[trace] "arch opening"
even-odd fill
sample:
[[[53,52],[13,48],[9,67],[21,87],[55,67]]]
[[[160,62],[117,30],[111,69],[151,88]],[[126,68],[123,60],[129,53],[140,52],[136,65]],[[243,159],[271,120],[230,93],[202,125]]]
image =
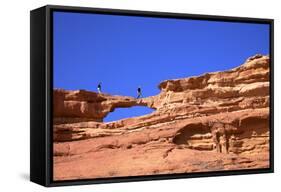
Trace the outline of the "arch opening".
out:
[[[124,108],[117,108],[113,110],[115,111],[110,112],[103,120],[103,122],[110,122],[119,120],[127,118],[131,118],[140,116],[149,114],[153,112],[155,110],[146,106],[132,106],[134,107]]]

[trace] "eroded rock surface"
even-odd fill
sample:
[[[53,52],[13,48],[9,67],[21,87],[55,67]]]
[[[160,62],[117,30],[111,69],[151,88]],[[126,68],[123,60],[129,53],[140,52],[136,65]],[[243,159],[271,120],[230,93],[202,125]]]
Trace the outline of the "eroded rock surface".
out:
[[[100,94],[83,90],[74,91],[54,90],[53,94],[54,120],[54,180],[95,178],[125,176],[191,172],[265,168],[269,167],[269,104],[270,100],[269,95],[269,64],[270,60],[268,56],[255,55],[238,67],[226,71],[209,73],[194,77],[164,81],[159,84],[160,94],[145,98],[139,99],[123,96],[114,96],[107,94]],[[124,119],[112,122],[104,123],[102,119],[116,108],[133,106],[145,106],[155,109],[153,113],[138,117]]]

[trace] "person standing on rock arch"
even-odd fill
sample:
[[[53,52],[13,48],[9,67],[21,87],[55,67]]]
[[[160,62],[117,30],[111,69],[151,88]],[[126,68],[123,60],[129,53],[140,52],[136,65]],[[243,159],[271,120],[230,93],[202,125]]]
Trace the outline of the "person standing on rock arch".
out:
[[[97,87],[98,93],[101,93],[101,83],[100,81]]]
[[[140,86],[138,86],[137,91],[137,99],[141,98],[142,96],[142,91]]]

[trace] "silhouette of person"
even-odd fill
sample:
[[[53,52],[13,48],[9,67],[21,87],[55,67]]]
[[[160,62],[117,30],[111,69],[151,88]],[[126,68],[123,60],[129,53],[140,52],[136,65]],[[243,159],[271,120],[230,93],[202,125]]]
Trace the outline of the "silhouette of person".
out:
[[[101,82],[100,82],[97,87],[98,93],[101,93]]]
[[[141,96],[142,98],[142,93],[140,85],[137,89],[137,98],[138,100]]]

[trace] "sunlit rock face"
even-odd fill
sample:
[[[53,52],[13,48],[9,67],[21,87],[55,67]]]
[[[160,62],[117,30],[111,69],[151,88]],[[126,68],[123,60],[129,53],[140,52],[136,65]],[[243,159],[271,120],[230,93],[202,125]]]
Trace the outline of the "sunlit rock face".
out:
[[[203,74],[199,76],[180,79],[167,80],[160,83],[158,87],[162,91],[157,95],[145,98],[137,99],[130,97],[96,93],[84,90],[70,91],[59,89],[53,90],[53,106],[54,180],[85,179],[92,178],[179,173],[265,168],[269,167],[269,126],[270,122],[269,111],[270,93],[269,74],[270,57],[261,55],[256,55],[246,60],[244,64],[230,70]],[[117,108],[126,108],[135,106],[146,106],[155,110],[151,113],[143,116],[122,119],[117,121],[105,123],[103,119]]]

